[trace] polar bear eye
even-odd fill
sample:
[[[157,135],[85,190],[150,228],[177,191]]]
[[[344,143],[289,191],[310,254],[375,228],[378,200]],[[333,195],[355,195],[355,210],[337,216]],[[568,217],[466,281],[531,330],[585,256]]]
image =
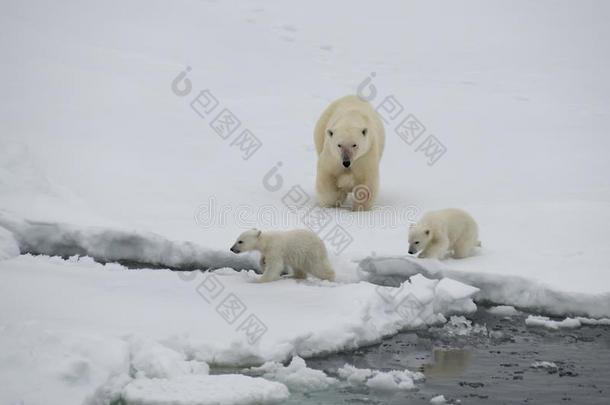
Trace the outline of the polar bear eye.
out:
[[[340,148],[341,148],[341,144],[336,145]]]
[[[333,131],[332,130],[328,130],[327,132],[330,137],[334,136],[333,135]]]
[[[420,243],[421,242],[417,241],[413,243],[416,244],[416,245]]]
[[[239,242],[238,240],[238,244],[242,244],[244,242],[240,240]]]
[[[366,136],[367,132],[367,130],[365,127],[362,131],[362,135],[365,136]]]
[[[357,144],[353,144],[352,147],[356,148],[358,145]]]

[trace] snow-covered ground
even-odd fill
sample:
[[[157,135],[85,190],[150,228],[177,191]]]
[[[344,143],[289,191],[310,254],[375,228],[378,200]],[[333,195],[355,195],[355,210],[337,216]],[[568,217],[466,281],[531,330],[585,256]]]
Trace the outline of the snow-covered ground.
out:
[[[4,96],[0,104],[0,389],[1,403],[100,403],[120,396],[134,403],[183,403],[280,401],[288,395],[291,385],[257,376],[210,375],[208,367],[220,364],[255,366],[369,343],[403,328],[444,321],[446,315],[473,311],[472,297],[547,314],[610,317],[610,148],[609,4],[595,1],[545,1],[510,4],[482,1],[454,3],[404,2],[268,2],[134,2],[4,1],[0,4],[0,46]],[[336,97],[357,92],[370,99],[386,119],[386,148],[381,167],[381,192],[377,207],[370,213],[315,209],[313,127],[321,110]],[[221,269],[208,279],[203,273],[178,274],[165,270],[128,270],[119,265],[25,254],[88,255],[105,262],[132,261],[156,267],[256,269],[257,257],[235,257],[227,250],[243,228],[283,229],[316,225],[329,248],[338,277],[336,283],[285,280],[269,285],[254,284],[255,272]],[[441,262],[405,259],[407,226],[426,210],[453,206],[468,209],[479,223],[483,246],[475,257]],[[413,277],[399,288],[380,288],[370,283],[361,260],[368,257],[376,266],[376,271]],[[402,138],[396,129],[411,113],[426,128],[422,135]],[[228,322],[220,305],[227,298],[240,316]],[[239,126],[222,127],[216,117],[230,111]],[[257,325],[266,331],[255,341],[244,332]],[[432,154],[430,134],[443,145]]]
[[[210,365],[257,365],[269,361],[285,361],[293,355],[311,356],[369,344],[403,329],[444,322],[444,316],[454,312],[467,313],[477,308],[470,298],[477,290],[448,279],[431,281],[418,274],[400,288],[379,287],[369,283],[333,283],[311,280],[302,283],[289,279],[267,284],[254,283],[257,274],[224,269],[213,272],[184,274],[165,270],[129,270],[117,264],[102,265],[89,259],[65,259],[24,255],[0,262],[0,317],[2,324],[0,331],[0,377],[7,382],[2,391],[2,400],[22,399],[27,403],[48,403],[49,397],[71,403],[83,402],[100,403],[121,395],[131,398],[140,398],[137,393],[155,384],[149,379],[163,379],[163,387],[151,393],[140,393],[150,403],[163,403],[163,399],[151,400],[153,396],[168,392],[191,382],[195,395],[204,393],[196,386],[205,381],[211,391],[224,390],[224,383],[237,384],[231,380],[197,377],[208,373]],[[237,391],[242,401],[269,394],[254,384],[255,391]],[[283,392],[275,386],[269,386],[272,395]],[[187,401],[178,395],[175,401]],[[39,389],[30,389],[34,382]]]

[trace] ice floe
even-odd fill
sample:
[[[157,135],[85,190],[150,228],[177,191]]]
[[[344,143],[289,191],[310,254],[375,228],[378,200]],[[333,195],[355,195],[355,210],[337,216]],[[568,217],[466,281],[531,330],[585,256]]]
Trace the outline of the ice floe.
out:
[[[407,370],[396,370],[384,371],[369,369],[363,369],[357,368],[349,364],[346,364],[337,370],[339,377],[354,385],[364,384],[372,389],[383,390],[407,390],[414,389],[416,382],[424,380],[424,375],[419,372],[414,372]]]
[[[542,326],[550,329],[569,328],[577,328],[586,325],[592,326],[599,325],[610,325],[610,319],[606,318],[596,319],[581,317],[572,318],[568,317],[562,320],[553,320],[548,317],[544,316],[529,315],[525,321],[526,325],[531,326]]]

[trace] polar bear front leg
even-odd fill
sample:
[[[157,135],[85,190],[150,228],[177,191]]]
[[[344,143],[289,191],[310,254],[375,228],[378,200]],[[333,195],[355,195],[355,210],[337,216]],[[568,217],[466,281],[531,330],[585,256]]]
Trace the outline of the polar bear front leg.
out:
[[[316,183],[316,188],[319,204],[323,207],[338,207],[343,203],[347,196],[346,192],[338,188],[334,176],[324,172],[318,171]]]
[[[283,260],[281,258],[269,257],[265,257],[264,264],[264,271],[262,275],[258,280],[258,282],[269,282],[274,281],[279,279],[284,266]]]
[[[448,250],[449,246],[449,241],[447,237],[442,237],[437,240],[432,241],[419,255],[418,258],[430,258],[439,259],[443,258],[446,254]]]

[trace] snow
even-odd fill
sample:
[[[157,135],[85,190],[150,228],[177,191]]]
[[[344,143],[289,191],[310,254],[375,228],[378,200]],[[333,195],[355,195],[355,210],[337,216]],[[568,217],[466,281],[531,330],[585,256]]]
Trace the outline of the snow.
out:
[[[240,4],[192,3],[170,10],[136,1],[117,12],[114,5],[85,5],[66,1],[53,7],[41,3],[35,8],[16,2],[2,5],[2,76],[12,78],[0,114],[0,211],[34,221],[152,232],[169,240],[188,241],[215,251],[223,251],[244,227],[287,228],[304,225],[281,201],[293,186],[300,186],[313,203],[315,166],[311,132],[317,115],[334,97],[353,92],[374,71],[375,106],[392,93],[409,113],[413,113],[448,149],[434,166],[392,131],[398,122],[388,123],[387,146],[382,163],[382,186],[377,214],[336,213],[332,219],[348,230],[354,241],[333,261],[347,280],[354,271],[347,263],[374,252],[383,256],[407,253],[407,224],[426,210],[457,205],[470,211],[480,224],[483,247],[477,257],[445,263],[451,269],[501,280],[511,290],[493,297],[498,300],[517,294],[504,276],[520,277],[550,291],[585,294],[580,301],[586,306],[591,294],[608,294],[609,237],[610,201],[606,134],[610,125],[607,68],[610,62],[603,42],[610,30],[604,17],[609,5],[561,5],[543,1],[509,9],[490,4],[453,5],[439,13],[438,6],[418,1],[405,13],[397,0],[372,10],[362,4],[351,6],[354,14],[367,15],[369,29],[358,33],[331,18],[343,5],[322,5],[328,10],[322,21],[315,2],[295,10],[282,2]],[[253,156],[245,161],[231,138],[225,141],[210,128],[210,117],[202,118],[189,105],[203,89],[210,89],[222,108],[229,108],[264,144]],[[181,98],[171,91],[171,81],[189,65],[192,93]],[[262,180],[279,161],[280,189],[271,192]],[[524,231],[534,225],[545,233],[524,244]],[[438,25],[433,35],[420,39],[418,32],[429,31],[429,20]],[[419,38],[397,51],[395,39]],[[201,38],[214,38],[201,51]],[[388,210],[395,221],[382,220]]]
[[[580,317],[572,318],[568,317],[560,321],[552,320],[548,317],[544,316],[539,316],[529,315],[524,322],[529,326],[540,326],[555,330],[561,328],[577,328],[586,325],[592,326],[601,325],[610,325],[610,319],[607,318],[595,319]]]
[[[286,360],[293,356],[312,356],[357,347],[375,342],[404,328],[413,328],[444,322],[446,315],[455,311],[448,297],[453,297],[457,309],[474,306],[469,295],[475,292],[457,283],[455,293],[449,293],[447,284],[418,275],[399,287],[379,287],[369,283],[333,283],[316,280],[298,281],[290,278],[267,284],[255,283],[257,276],[253,271],[239,272],[226,268],[206,273],[194,272],[186,275],[166,270],[129,270],[118,264],[99,264],[88,258],[71,258],[67,260],[55,257],[23,255],[0,262],[0,272],[4,281],[0,286],[0,316],[3,326],[0,330],[0,375],[8,388],[0,392],[0,403],[23,399],[30,403],[52,403],[56,400],[78,403],[88,398],[100,400],[129,394],[135,401],[140,390],[122,389],[135,380],[134,387],[151,387],[151,381],[163,381],[163,390],[149,393],[160,397],[207,374],[209,366],[247,366]],[[330,380],[308,368],[296,357],[287,369],[272,370],[273,364],[267,363],[268,373],[291,387],[312,388]],[[398,387],[405,387],[409,382],[397,374],[392,374]],[[374,379],[371,384],[389,383],[389,376]],[[39,389],[33,392],[27,388],[37,381],[42,381]],[[251,327],[251,315],[261,323]],[[436,308],[446,309],[448,313],[436,312]],[[235,312],[228,304],[238,304]]]
[[[494,315],[507,317],[516,316],[520,314],[521,313],[512,306],[502,305],[498,305],[500,306],[495,306],[488,309],[488,312]]]
[[[128,346],[121,338],[94,333],[50,329],[39,319],[32,317],[23,322],[10,322],[5,315],[7,311],[15,312],[21,303],[13,301],[7,309],[7,303],[3,298],[2,323],[0,330],[0,379],[2,386],[0,393],[0,403],[17,403],[38,404],[83,403],[86,399],[99,398],[101,403],[110,403],[109,399],[117,398],[116,393],[130,379],[127,373],[129,369],[129,355]],[[86,302],[75,302],[71,305],[86,305]],[[7,286],[3,285],[3,295]],[[60,295],[63,290],[56,290]]]
[[[610,318],[606,318],[594,319],[582,317],[576,317],[577,320],[583,325],[595,326],[598,325],[610,325]]]
[[[3,2],[0,8],[0,73],[6,80],[0,115],[0,403],[106,403],[128,394],[136,401],[162,401],[177,388],[194,396],[174,401],[200,401],[206,386],[222,394],[235,377],[205,375],[208,368],[223,364],[253,366],[357,347],[409,327],[426,327],[475,310],[474,300],[575,319],[581,325],[607,324],[610,313],[610,186],[609,169],[610,91],[607,17],[610,5],[598,2],[558,3],[548,0],[511,7],[485,2],[453,4],[390,1],[379,7],[350,1],[351,14],[366,17],[366,29],[355,29],[350,19],[337,19],[348,3],[307,2],[297,6],[287,2],[185,2],[171,6],[143,1],[86,3],[68,0],[57,2]],[[338,283],[282,280],[272,285],[255,284],[258,257],[251,255],[234,256],[227,250],[237,234],[246,228],[285,229],[305,226],[303,213],[314,205],[315,157],[311,134],[318,115],[332,99],[356,91],[373,72],[374,106],[393,94],[405,110],[388,123],[378,206],[369,214],[325,209],[330,219],[321,233],[329,248]],[[464,207],[479,222],[483,246],[473,258],[440,262],[407,257],[407,227],[425,211],[445,207]],[[404,142],[394,129],[410,113],[427,128],[421,140],[434,133],[447,151],[434,165],[417,145]],[[247,309],[232,325],[202,295],[221,285],[221,300],[233,294]],[[240,120],[240,128],[225,139],[210,127],[216,113],[227,108]],[[266,333],[253,344],[237,329],[249,314],[264,322]],[[200,116],[190,103],[205,89],[220,102],[211,116]],[[247,128],[263,143],[247,160],[236,139]],[[172,81],[189,66],[191,92],[183,97],[172,90]],[[267,389],[240,392],[238,401],[286,394],[268,384]],[[73,255],[88,256],[102,262],[137,262],[143,270],[128,270],[117,264],[100,265],[89,259],[57,259]],[[327,234],[338,226],[349,234],[348,244],[334,247]],[[176,274],[164,269],[218,269],[211,280],[199,272]],[[400,277],[393,287],[376,287],[365,280]],[[384,375],[375,380],[381,385],[398,379]],[[299,194],[300,211],[288,206]]]
[[[549,317],[543,316],[539,316],[529,315],[525,321],[526,325],[531,326],[540,326],[545,327],[550,329],[569,328],[576,328],[580,326],[580,322],[576,319],[572,318],[565,318],[564,320],[560,321],[551,320]]]
[[[122,396],[127,403],[137,405],[163,405],[167,404],[184,405],[246,404],[279,403],[289,397],[288,389],[282,384],[261,379],[235,374],[237,375],[207,375],[185,376],[172,379],[135,379],[124,388]]]
[[[476,307],[470,298],[479,291],[479,289],[463,283],[447,278],[442,278],[436,286],[436,299],[438,303],[436,311],[450,314],[453,313],[470,313],[475,311]],[[464,304],[459,307],[456,305],[458,302]]]
[[[187,361],[184,354],[178,352],[151,340],[139,338],[135,338],[130,341],[130,349],[129,347],[131,367],[136,378],[170,378],[190,374],[209,374],[209,367],[207,363],[195,360]]]
[[[432,398],[431,397],[430,403],[433,404],[437,405],[439,404],[443,404],[448,403],[443,395],[439,395]]]
[[[404,278],[417,274],[421,274],[430,278],[447,278],[480,288],[475,298],[479,300],[519,307],[555,315],[571,314],[582,315],[589,317],[603,317],[610,316],[610,293],[586,293],[568,291],[565,287],[555,288],[546,283],[539,282],[531,278],[506,274],[496,275],[485,272],[455,270],[449,267],[458,261],[451,261],[443,263],[435,260],[418,260],[408,256],[372,256],[359,261],[359,272],[363,278],[377,282],[383,282],[388,279],[392,279],[398,276]],[[596,290],[607,287],[597,282]]]
[[[531,364],[532,369],[533,368],[540,368],[550,370],[557,370],[558,366],[553,362],[543,361],[536,361]]]
[[[399,390],[410,390],[415,388],[415,382],[424,380],[424,374],[417,372],[412,372],[408,370],[396,370],[384,371],[368,369],[360,369],[348,364],[346,364],[337,370],[338,376],[353,385],[364,384],[370,388],[376,390],[390,391]]]
[[[101,227],[79,227],[62,223],[50,223],[26,220],[0,211],[0,238],[2,238],[2,226],[9,232],[19,245],[21,251],[34,254],[69,256],[76,255],[89,256],[103,262],[124,261],[134,262],[147,265],[190,270],[229,267],[237,270],[258,268],[257,260],[250,256],[236,255],[228,251],[213,250],[188,242],[174,242],[154,233]]]
[[[14,257],[19,255],[20,253],[19,247],[17,242],[14,238],[12,233],[0,226],[0,260],[3,260]]]
[[[294,356],[288,366],[284,366],[280,363],[276,362],[268,362],[259,367],[251,368],[249,372],[260,373],[262,377],[266,379],[283,383],[292,391],[303,392],[307,392],[326,389],[331,385],[337,383],[336,379],[327,376],[323,371],[312,369],[307,367],[305,360],[298,356]]]

